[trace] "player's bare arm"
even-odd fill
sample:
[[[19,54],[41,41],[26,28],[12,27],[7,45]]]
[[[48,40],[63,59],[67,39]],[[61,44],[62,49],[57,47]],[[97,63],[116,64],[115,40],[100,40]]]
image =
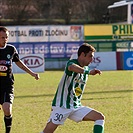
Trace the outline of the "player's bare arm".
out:
[[[28,73],[32,76],[35,77],[36,81],[37,80],[40,78],[39,75],[40,74],[35,73],[28,68],[20,59],[18,62],[15,62],[17,66],[23,70]]]
[[[84,73],[84,68],[76,64],[73,64],[69,66],[68,69],[70,71],[72,71],[78,73]]]

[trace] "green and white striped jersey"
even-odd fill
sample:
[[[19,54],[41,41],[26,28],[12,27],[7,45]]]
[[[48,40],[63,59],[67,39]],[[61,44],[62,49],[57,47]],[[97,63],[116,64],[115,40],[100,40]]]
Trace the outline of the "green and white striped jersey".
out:
[[[71,108],[76,108],[80,106],[81,106],[81,101],[82,95],[84,91],[86,83],[88,78],[88,74],[82,74],[73,72],[68,70],[68,66],[73,65],[71,64],[75,64],[79,65],[78,60],[76,59],[71,59],[73,60],[69,60],[66,66],[64,74],[59,84],[54,98],[52,104],[52,106],[62,107],[70,109]],[[89,72],[89,67],[87,66],[86,65],[84,69],[87,69]]]

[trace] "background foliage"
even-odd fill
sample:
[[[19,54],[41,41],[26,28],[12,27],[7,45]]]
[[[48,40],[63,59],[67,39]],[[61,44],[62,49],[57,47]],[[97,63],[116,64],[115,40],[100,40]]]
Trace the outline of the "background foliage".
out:
[[[96,0],[48,0],[29,0],[25,1],[17,0],[0,0],[0,21],[1,25],[31,25],[50,24],[76,24],[95,23],[103,23],[103,15],[106,14],[108,5],[112,4],[119,0],[100,0],[102,1]]]

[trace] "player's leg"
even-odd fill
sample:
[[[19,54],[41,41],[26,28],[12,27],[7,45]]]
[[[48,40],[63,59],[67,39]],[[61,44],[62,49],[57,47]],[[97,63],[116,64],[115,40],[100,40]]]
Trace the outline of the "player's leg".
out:
[[[95,121],[95,123],[93,133],[103,133],[104,129],[104,119],[105,119],[103,114],[91,108],[82,106],[83,107],[80,107],[76,109],[75,109],[74,113],[69,116],[69,119],[76,121],[74,122],[89,121]]]
[[[2,108],[4,113],[4,119],[5,125],[6,133],[10,133],[11,129],[12,121],[12,104],[7,102],[6,102],[2,104]]]
[[[13,89],[12,89],[8,92],[4,92],[3,96],[2,100],[3,99],[2,103],[2,107],[4,114],[4,119],[5,125],[6,133],[10,133],[12,124],[12,105],[14,97],[13,93]]]
[[[93,121],[95,122],[93,130],[93,133],[104,133],[104,122],[105,118],[103,114],[95,110],[92,110],[92,111],[85,115],[83,119],[83,121],[90,121],[88,120]]]
[[[50,121],[51,122],[48,122],[42,133],[53,133],[59,125],[55,124]]]
[[[50,117],[47,124],[42,133],[53,133],[59,125],[65,124],[64,123],[65,121],[69,116],[72,111],[71,109],[67,109],[59,107],[54,107],[52,110]]]

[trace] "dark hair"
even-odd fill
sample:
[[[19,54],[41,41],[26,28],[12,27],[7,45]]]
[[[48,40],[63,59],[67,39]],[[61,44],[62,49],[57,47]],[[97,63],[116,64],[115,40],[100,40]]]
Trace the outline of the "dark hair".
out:
[[[90,52],[90,51],[95,52],[96,51],[94,47],[87,43],[84,43],[79,47],[78,52],[78,56],[80,56],[83,51],[85,54],[86,54]]]
[[[7,32],[8,31],[7,28],[6,28],[2,26],[0,26],[0,31]]]

